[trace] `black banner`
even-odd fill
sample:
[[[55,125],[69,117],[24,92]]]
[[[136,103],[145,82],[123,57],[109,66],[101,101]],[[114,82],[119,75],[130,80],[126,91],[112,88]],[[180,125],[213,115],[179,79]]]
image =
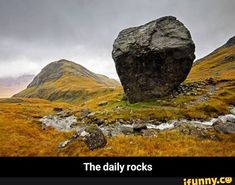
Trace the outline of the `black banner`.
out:
[[[228,158],[220,157],[146,157],[48,157],[2,157],[0,160],[0,177],[206,177],[204,176],[211,177],[219,176],[230,177],[235,176],[233,167],[235,163],[235,157]]]
[[[0,184],[3,185],[32,185],[61,185],[92,185],[96,184],[109,185],[115,184],[122,185],[126,184],[130,185],[132,184],[139,185],[137,184],[156,185],[184,185],[183,182],[183,178],[171,178],[167,177],[163,178],[129,178],[122,178],[118,177],[110,178],[109,177],[103,178],[46,178],[40,177],[42,178],[0,178]]]

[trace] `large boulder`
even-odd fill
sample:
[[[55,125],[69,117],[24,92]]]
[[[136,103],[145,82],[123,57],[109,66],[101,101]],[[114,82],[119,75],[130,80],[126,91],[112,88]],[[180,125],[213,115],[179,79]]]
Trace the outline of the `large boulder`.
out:
[[[172,90],[179,86],[179,84],[185,80],[192,66],[195,56],[194,54],[195,46],[192,40],[189,30],[179,21],[175,17],[167,16],[150,22],[141,26],[126,29],[120,32],[113,45],[112,56],[115,62],[117,72],[123,86],[126,96],[131,103],[147,100],[168,95],[172,92]]]

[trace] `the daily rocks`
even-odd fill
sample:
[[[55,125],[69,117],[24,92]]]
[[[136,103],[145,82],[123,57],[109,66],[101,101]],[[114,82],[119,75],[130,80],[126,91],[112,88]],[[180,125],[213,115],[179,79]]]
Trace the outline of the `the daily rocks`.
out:
[[[179,21],[174,17],[170,16],[166,16],[150,22],[142,26],[125,29],[120,32],[113,45],[112,56],[115,62],[117,72],[124,88],[125,93],[130,103],[139,102],[158,97],[161,97],[170,94],[172,90],[179,86],[179,84],[185,80],[192,66],[192,64],[195,58],[194,52],[195,50],[195,46],[192,40],[189,30]]]

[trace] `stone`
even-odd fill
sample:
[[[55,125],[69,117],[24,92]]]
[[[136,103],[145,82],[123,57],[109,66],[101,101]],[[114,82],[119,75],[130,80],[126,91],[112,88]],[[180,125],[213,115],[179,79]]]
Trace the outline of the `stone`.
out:
[[[124,134],[129,134],[134,132],[133,127],[130,125],[120,125],[118,128],[119,131]]]
[[[219,116],[218,119],[219,120],[223,123],[230,122],[231,122],[235,123],[235,115],[231,114],[226,114],[228,115]]]
[[[97,125],[100,126],[106,123],[105,122],[104,120],[99,120],[99,118],[96,122]]]
[[[94,118],[94,117],[96,113],[97,112],[93,112],[89,113],[86,117],[90,118]]]
[[[195,56],[194,54],[195,46],[192,40],[189,30],[179,21],[175,17],[167,16],[150,22],[142,26],[129,28],[121,31],[115,41],[114,40],[112,55],[116,68],[118,74],[126,95],[130,103],[139,102],[168,95],[185,80],[192,66]]]
[[[106,101],[101,101],[103,102],[99,102],[98,105],[99,106],[104,106],[108,104],[108,102]]]
[[[57,112],[57,116],[61,118],[63,118],[68,117],[74,115],[70,112],[59,111],[61,112]]]
[[[53,110],[53,111],[58,112],[62,112],[63,110],[63,108],[57,107],[56,106]]]
[[[63,142],[61,142],[58,146],[58,148],[65,148],[71,141],[72,140],[67,140]]]
[[[87,108],[82,109],[80,111],[81,117],[84,117],[82,118],[87,117],[87,115],[88,115],[92,112]]]
[[[202,139],[208,139],[217,140],[218,138],[213,132],[211,128],[207,126],[198,124],[189,123],[185,123],[181,122],[183,123],[179,123],[176,125],[176,129],[180,132],[186,135],[190,135],[195,136]]]
[[[153,137],[157,136],[158,132],[157,130],[153,129],[148,129],[140,131],[142,132],[142,136],[147,137]]]
[[[214,129],[219,132],[227,134],[235,134],[235,123],[229,122],[224,123],[222,122],[215,122],[217,123],[213,124]]]
[[[142,130],[147,129],[147,128],[146,124],[134,124],[133,126],[133,130],[136,132],[140,132]]]
[[[92,150],[99,148],[103,148],[107,143],[107,141],[101,129],[99,128],[95,125],[91,125],[87,127],[86,127],[84,131],[82,132],[80,136],[83,137],[84,140],[89,149]]]
[[[230,111],[231,114],[235,115],[235,108],[232,108]]]

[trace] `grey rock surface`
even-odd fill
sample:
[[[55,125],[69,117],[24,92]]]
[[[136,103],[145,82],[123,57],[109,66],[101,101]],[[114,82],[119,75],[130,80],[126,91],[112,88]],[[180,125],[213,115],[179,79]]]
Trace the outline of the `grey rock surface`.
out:
[[[92,125],[90,126],[85,128],[84,132],[81,133],[82,138],[83,137],[86,144],[90,150],[94,150],[95,149],[104,147],[106,145],[107,141],[101,129],[96,126]]]
[[[221,132],[227,134],[235,134],[235,123],[231,122],[222,123],[222,122],[219,123],[218,121],[217,123],[213,125],[215,130],[219,132]]]
[[[185,80],[192,66],[193,61],[195,58],[194,52],[195,50],[195,46],[193,42],[189,31],[184,25],[174,17],[168,16],[150,22],[142,26],[125,29],[120,32],[113,45],[112,57],[113,57],[120,80],[124,88],[125,93],[128,99],[131,103],[143,101],[167,95],[171,93],[173,89],[179,86],[179,84]]]

